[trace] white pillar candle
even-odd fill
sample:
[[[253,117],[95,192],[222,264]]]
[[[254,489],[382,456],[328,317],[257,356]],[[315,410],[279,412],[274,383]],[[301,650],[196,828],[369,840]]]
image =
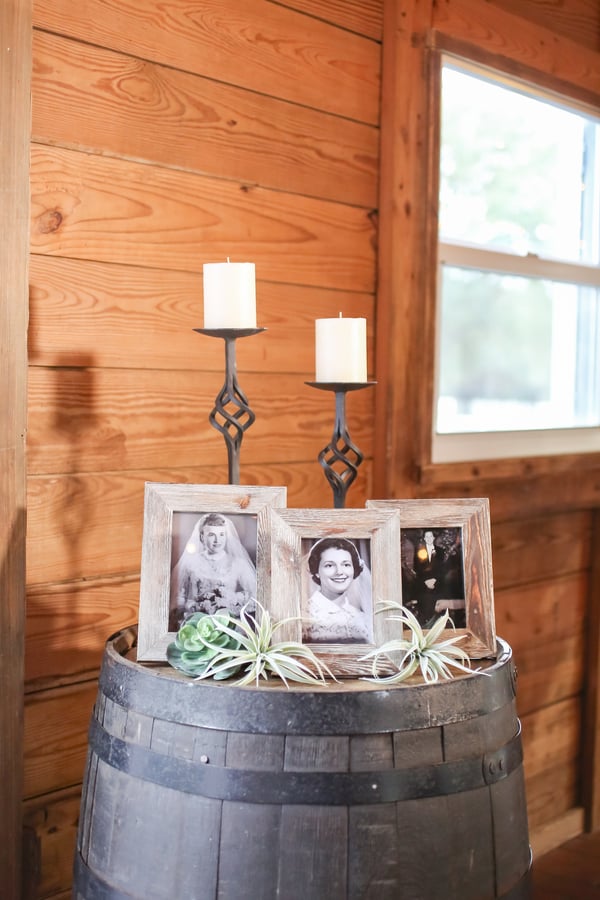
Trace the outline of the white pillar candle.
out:
[[[204,329],[236,328],[241,329],[256,328],[255,263],[232,263],[228,261],[223,263],[208,263],[203,265],[204,321]]]
[[[340,313],[338,318],[317,319],[315,323],[316,327],[316,382],[342,383],[346,382],[366,383],[367,377],[366,318],[343,318]]]

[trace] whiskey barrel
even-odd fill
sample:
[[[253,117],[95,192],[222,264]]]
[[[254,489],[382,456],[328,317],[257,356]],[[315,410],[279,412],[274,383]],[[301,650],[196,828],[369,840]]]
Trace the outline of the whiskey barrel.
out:
[[[167,666],[140,665],[129,658],[136,631],[128,628],[107,642],[91,726],[74,870],[74,897],[80,900],[213,900],[296,900],[388,900],[485,900],[528,897],[530,863],[519,721],[515,709],[515,671],[508,645],[499,640],[497,659],[484,676],[474,674],[433,685],[406,685],[383,689],[358,680],[320,688],[272,686],[240,688],[228,683],[193,682]]]

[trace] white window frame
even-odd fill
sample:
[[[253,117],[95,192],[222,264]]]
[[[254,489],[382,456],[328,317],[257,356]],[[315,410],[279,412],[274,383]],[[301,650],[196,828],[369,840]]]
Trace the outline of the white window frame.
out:
[[[436,337],[434,375],[431,458],[432,464],[531,456],[600,452],[600,426],[489,432],[439,433],[436,429],[438,403],[443,267],[449,266],[499,274],[522,276],[593,287],[600,289],[600,266],[544,258],[532,253],[521,256],[461,242],[449,242],[441,240],[438,233],[438,262],[436,286]],[[440,65],[453,64],[475,75],[485,75],[506,86],[508,79],[502,73],[474,65],[468,61],[444,54]],[[593,110],[567,97],[560,97],[561,104],[597,118],[600,114],[598,110]],[[553,96],[527,83],[527,93],[538,96],[541,101]],[[510,87],[516,83],[511,80]]]

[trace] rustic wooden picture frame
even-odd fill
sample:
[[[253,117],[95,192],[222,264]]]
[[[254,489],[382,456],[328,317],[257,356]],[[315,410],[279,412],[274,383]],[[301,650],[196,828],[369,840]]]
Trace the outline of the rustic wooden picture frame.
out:
[[[459,644],[471,658],[482,658],[496,655],[496,644],[489,502],[487,498],[453,499],[399,500],[367,500],[366,507],[379,510],[392,509],[399,511],[401,521],[400,554],[403,566],[407,565],[405,539],[411,532],[432,530],[440,535],[453,531],[460,532],[460,553],[462,557],[462,575],[464,591],[464,611],[467,627],[457,627],[455,633],[465,635]],[[440,600],[436,615],[443,614],[443,607],[450,608],[453,602]],[[404,577],[404,602],[410,610]]]
[[[138,662],[166,660],[167,645],[174,640],[176,631],[169,631],[169,624],[172,569],[177,561],[172,560],[174,513],[193,513],[199,517],[211,512],[220,513],[227,517],[250,516],[256,519],[256,597],[264,606],[268,601],[269,587],[270,522],[269,511],[271,507],[285,507],[287,500],[286,487],[269,487],[226,485],[168,484],[147,482],[145,486],[137,658]]]
[[[372,673],[372,660],[361,660],[366,653],[390,639],[402,636],[401,624],[376,609],[379,603],[391,599],[401,602],[401,575],[399,549],[400,539],[400,517],[398,511],[390,509],[320,510],[302,509],[271,509],[271,558],[272,570],[270,598],[267,607],[276,621],[292,618],[277,631],[281,640],[296,640],[307,644],[329,667],[335,676],[351,678]],[[368,573],[371,581],[369,609],[365,611],[372,640],[353,639],[348,643],[313,642],[307,635],[307,623],[312,622],[306,615],[308,599],[307,591],[311,578],[307,560],[313,547],[328,538],[341,539],[359,546],[368,542],[370,567]]]

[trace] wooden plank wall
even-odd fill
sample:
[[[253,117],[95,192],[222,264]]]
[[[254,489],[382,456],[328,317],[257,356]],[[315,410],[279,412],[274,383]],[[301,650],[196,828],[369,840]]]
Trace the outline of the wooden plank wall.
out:
[[[258,418],[242,441],[241,482],[287,485],[289,506],[332,507],[332,494],[316,458],[333,433],[334,397],[304,385],[314,378],[314,318],[338,314],[367,316],[369,327],[369,363],[372,371],[375,291],[381,29],[381,2],[222,0],[193,5],[177,0],[167,7],[155,0],[34,3],[30,358],[29,362],[27,696],[25,718],[25,800],[31,882],[38,867],[39,896],[60,896],[68,890],[88,726],[104,639],[137,618],[144,481],[214,483],[228,480],[224,441],[207,420],[223,378],[224,344],[192,332],[202,325],[202,263],[226,259],[256,262],[258,323],[268,332],[238,342],[238,378]],[[361,507],[371,490],[374,392],[363,391],[348,398],[349,430],[366,457],[347,504]]]
[[[494,522],[493,551],[497,632],[511,644],[518,672],[517,705],[522,722],[529,823],[534,850],[546,849],[542,833],[549,823],[563,817],[581,805],[580,784],[580,765],[583,691],[585,664],[585,630],[588,598],[591,529],[590,511],[576,511],[545,516],[525,516],[519,521]],[[581,817],[578,813],[576,820],[581,829]]]
[[[256,261],[258,318],[267,333],[239,342],[237,371],[258,419],[242,443],[242,482],[287,485],[290,506],[331,506],[331,493],[315,458],[332,434],[333,399],[304,385],[314,374],[314,318],[327,315],[367,315],[371,377],[376,371],[374,354],[383,0],[222,0],[197,4],[148,0],[35,1],[34,6],[28,493],[28,570],[25,735],[25,807],[28,890],[40,897],[67,898],[88,726],[105,637],[137,618],[144,481],[225,482],[226,458],[222,439],[206,420],[223,375],[223,347],[191,330],[202,325],[202,263],[226,258]],[[518,485],[504,481],[508,500],[493,529],[499,633],[514,644],[521,676],[518,703],[523,720],[530,818],[535,828],[579,806],[577,777],[583,677],[578,647],[583,633],[589,572],[591,515],[586,507],[524,517]],[[354,507],[373,495],[376,457],[410,479],[390,483],[390,497],[418,494],[412,463],[376,439],[373,396],[367,390],[348,397],[349,428],[367,457],[348,499]],[[577,41],[598,25],[594,3],[525,4],[533,21],[540,18]],[[401,418],[385,369],[395,361],[384,353],[376,368],[392,412]],[[545,562],[526,568],[519,552],[533,533]],[[410,79],[397,87],[405,99],[419,95]],[[549,552],[569,533],[569,554]],[[467,485],[449,483],[439,486],[444,493]]]

